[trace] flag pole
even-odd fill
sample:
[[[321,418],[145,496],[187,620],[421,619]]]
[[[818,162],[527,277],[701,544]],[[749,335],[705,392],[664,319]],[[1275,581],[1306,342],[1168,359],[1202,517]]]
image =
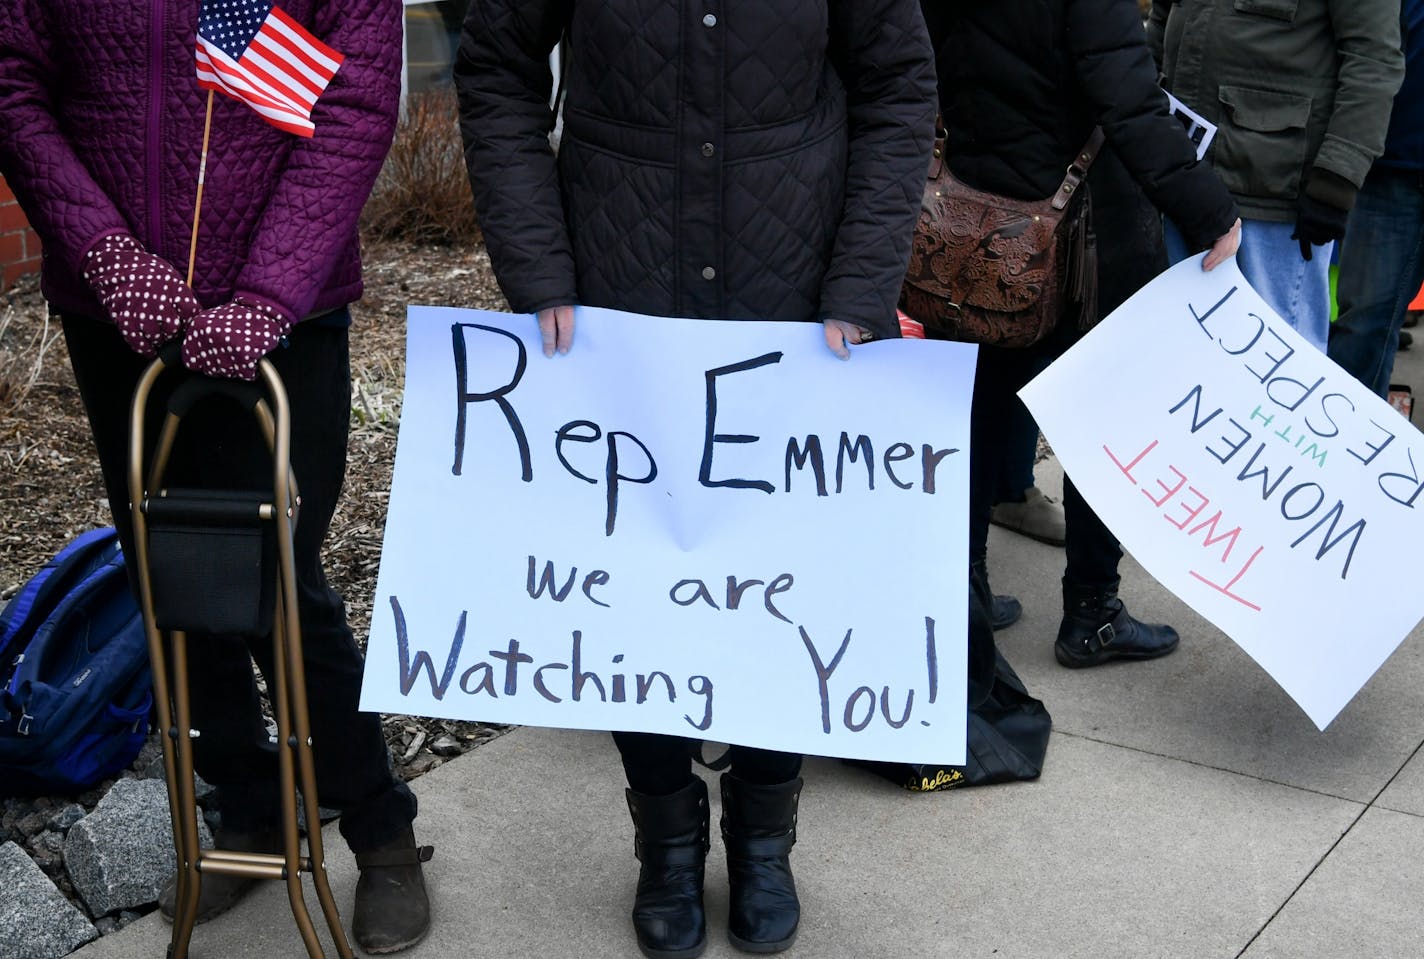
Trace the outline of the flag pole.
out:
[[[205,120],[198,176],[196,197],[186,282],[191,287],[194,277],[200,213],[203,194],[214,98],[214,90],[208,89]]]

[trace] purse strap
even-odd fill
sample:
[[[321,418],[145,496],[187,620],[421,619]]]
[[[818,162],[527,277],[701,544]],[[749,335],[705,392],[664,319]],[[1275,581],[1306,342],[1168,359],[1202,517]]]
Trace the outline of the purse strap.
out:
[[[942,171],[945,160],[944,156],[948,133],[941,114],[937,114],[935,121],[935,137],[932,156],[927,175],[927,180],[932,181],[936,180]]]
[[[1101,127],[1095,127],[1088,140],[1078,152],[1066,172],[1064,180],[1052,197],[1051,205],[1054,210],[1063,210],[1071,202],[1101,150],[1105,139]],[[937,113],[933,152],[926,179],[933,181],[938,178],[944,166],[948,132],[942,116]]]
[[[1104,141],[1104,135],[1101,127],[1095,127],[1089,138],[1068,168],[1063,182],[1052,198],[1051,205],[1054,210],[1063,211],[1072,200],[1102,148]]]

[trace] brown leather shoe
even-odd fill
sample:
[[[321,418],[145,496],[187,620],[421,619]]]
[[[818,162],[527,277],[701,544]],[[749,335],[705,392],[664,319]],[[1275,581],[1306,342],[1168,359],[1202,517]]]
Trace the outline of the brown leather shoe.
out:
[[[356,890],[352,927],[353,936],[363,951],[373,954],[395,953],[415,945],[424,939],[430,927],[430,908],[421,864],[433,857],[433,846],[416,846],[412,827],[406,826],[392,841],[378,848],[355,855],[360,873]]]
[[[256,879],[208,872],[201,877],[196,923],[201,924],[225,912],[243,898],[258,883]],[[215,846],[220,849],[243,852],[276,853],[282,849],[282,839],[279,831],[273,829],[249,833],[233,831],[220,832],[215,838]],[[159,911],[165,921],[173,923],[176,912],[176,895],[177,877],[175,872],[165,883],[159,894]]]

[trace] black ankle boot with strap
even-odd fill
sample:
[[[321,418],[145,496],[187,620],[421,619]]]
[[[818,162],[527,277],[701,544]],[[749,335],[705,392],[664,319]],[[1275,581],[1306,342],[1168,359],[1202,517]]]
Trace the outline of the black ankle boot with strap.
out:
[[[801,910],[788,857],[796,840],[797,811],[803,779],[775,785],[754,785],[728,773],[721,778],[723,810],[721,825],[726,851],[730,886],[729,939],[739,950],[755,953],[775,953],[789,948],[796,938]]]
[[[1149,659],[1167,655],[1177,648],[1179,641],[1178,633],[1168,625],[1142,623],[1130,615],[1117,595],[1118,582],[1102,587],[1093,587],[1072,583],[1065,579],[1063,583],[1064,613],[1055,644],[1055,657],[1061,665],[1070,668],[1093,667],[1114,659]]]
[[[387,954],[410,948],[424,939],[430,927],[430,908],[421,864],[433,858],[433,846],[416,846],[412,827],[408,825],[389,842],[374,849],[356,853],[355,858],[359,870],[352,924],[353,937],[364,952],[375,954]]]
[[[703,896],[705,859],[709,848],[709,815],[707,787],[703,780],[695,777],[691,783],[669,796],[651,796],[627,789],[626,796],[635,831],[635,854],[641,865],[632,915],[639,950],[651,959],[694,959],[705,951],[707,938]]]

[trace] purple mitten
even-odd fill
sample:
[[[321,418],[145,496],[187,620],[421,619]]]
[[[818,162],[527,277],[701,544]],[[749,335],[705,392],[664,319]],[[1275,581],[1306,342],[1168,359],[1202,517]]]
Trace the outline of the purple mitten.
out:
[[[271,305],[239,295],[227,304],[199,312],[190,323],[182,345],[182,361],[187,368],[216,378],[255,380],[259,361],[277,346],[293,325],[284,314]]]
[[[82,270],[83,276],[131,349],[142,356],[154,356],[160,346],[180,335],[186,322],[202,308],[190,288],[172,265],[147,251],[130,234],[115,234],[102,238],[84,258]]]

